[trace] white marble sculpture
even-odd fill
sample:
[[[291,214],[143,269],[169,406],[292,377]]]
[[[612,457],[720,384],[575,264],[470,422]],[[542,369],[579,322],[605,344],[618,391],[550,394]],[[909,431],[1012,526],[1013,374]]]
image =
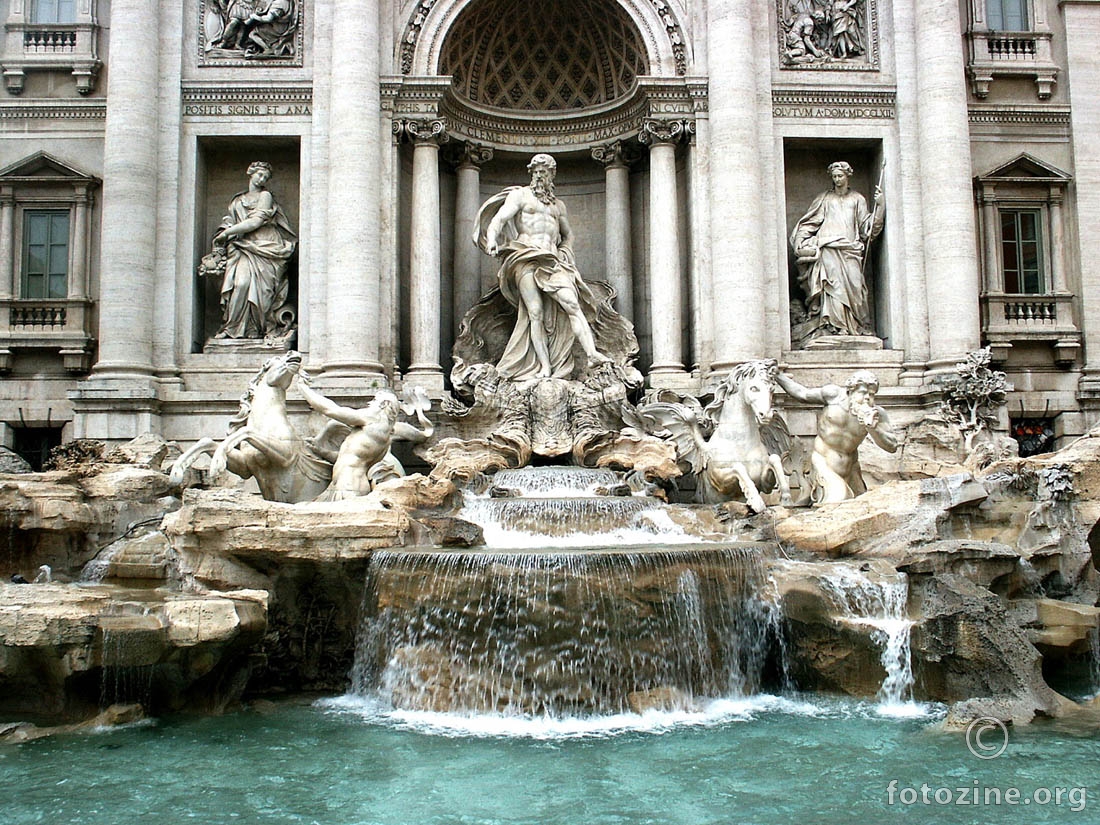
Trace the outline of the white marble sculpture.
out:
[[[860,370],[851,374],[843,387],[831,384],[816,388],[804,387],[782,372],[776,375],[777,383],[793,398],[801,402],[821,405],[811,459],[812,498],[815,504],[839,502],[856,496],[866,491],[858,456],[859,446],[868,435],[881,448],[892,453],[897,450],[898,442],[883,409],[874,404],[879,385],[877,378],[871,371]]]
[[[790,243],[796,256],[807,317],[793,333],[796,343],[803,343],[821,334],[860,335],[873,334],[868,305],[868,291],[865,277],[869,245],[882,231],[885,212],[881,183],[874,189],[874,204],[869,210],[864,196],[849,189],[853,169],[848,163],[841,161],[829,165],[828,170],[833,182],[833,189],[819,194],[791,232]]]
[[[216,481],[225,468],[244,479],[255,478],[263,498],[271,501],[294,503],[313,500],[327,489],[332,473],[331,461],[326,459],[323,438],[304,440],[290,422],[286,406],[286,392],[301,367],[301,355],[294,350],[268,359],[249,385],[242,399],[238,413],[230,423],[228,436],[220,442],[213,438],[203,438],[173,463],[170,478],[174,484],[182,484],[187,470],[201,454],[212,454],[209,472],[212,481]]]
[[[740,364],[715,388],[713,401],[703,409],[693,398],[687,403],[658,402],[638,408],[639,424],[647,431],[672,439],[676,443],[678,459],[687,462],[697,477],[699,498],[709,504],[741,498],[756,512],[762,512],[766,506],[761,494],[779,487],[782,504],[791,504],[790,485],[782,464],[782,456],[790,447],[790,438],[785,424],[771,404],[778,371],[775,360],[758,360]]]
[[[271,164],[257,160],[248,167],[249,189],[235,195],[213,239],[213,251],[202,259],[200,274],[220,277],[219,300],[223,324],[214,336],[215,340],[266,339],[272,343],[285,342],[294,329],[295,312],[288,302],[289,286],[286,267],[297,246],[297,238],[282,209],[266,186],[271,176]]]
[[[337,450],[326,450],[312,440],[308,442],[333,463],[331,484],[318,500],[325,501],[341,500],[366,495],[381,481],[405,475],[401,465],[390,451],[393,440],[421,442],[433,436],[434,427],[425,414],[431,403],[422,389],[415,387],[406,388],[406,406],[402,406],[392,392],[380,391],[366,408],[356,409],[339,405],[313,388],[309,375],[300,373],[298,388],[313,409],[350,429]],[[402,411],[416,416],[421,429],[397,419]]]
[[[596,299],[576,268],[572,246],[573,234],[564,203],[554,195],[555,160],[548,154],[536,154],[527,167],[533,178],[528,186],[509,187],[487,201],[480,209],[473,242],[489,255],[502,257],[498,278],[501,292],[517,310],[517,321],[497,368],[501,377],[516,381],[534,378],[574,378],[573,344],[578,342],[591,366],[612,361],[597,349],[589,317],[596,318]]]

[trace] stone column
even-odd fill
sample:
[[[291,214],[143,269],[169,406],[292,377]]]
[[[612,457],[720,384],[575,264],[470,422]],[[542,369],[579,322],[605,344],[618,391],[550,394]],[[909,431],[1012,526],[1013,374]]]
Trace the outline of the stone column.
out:
[[[441,270],[440,233],[439,148],[448,138],[442,120],[408,120],[401,124],[403,134],[414,143],[411,203],[410,310],[411,363],[405,377],[429,391],[442,392],[443,386],[442,368],[439,363],[440,350]]]
[[[394,320],[380,317],[381,153],[385,147],[377,114],[380,104],[379,3],[338,2],[333,4],[331,88],[329,106],[329,190],[326,313],[327,342],[324,359],[325,373],[362,387],[363,377],[383,379],[383,366],[380,362],[382,324],[390,326]]]
[[[14,249],[14,192],[10,186],[0,187],[0,299],[9,299],[14,297],[15,288],[13,259]]]
[[[933,369],[951,366],[966,352],[978,347],[980,339],[979,275],[974,252],[977,246],[971,180],[972,176],[966,81],[960,69],[961,50],[958,45],[961,28],[959,6],[955,0],[924,0],[916,4],[916,69],[918,108],[918,141],[921,157],[936,160],[921,164],[924,254],[929,312],[930,364]]]
[[[605,276],[618,294],[617,309],[623,316],[632,321],[634,316],[631,253],[629,162],[625,154],[626,149],[620,140],[607,145],[595,147],[591,150],[592,157],[605,166]]]
[[[1072,69],[1072,81],[1068,86],[1073,146],[1077,224],[1077,257],[1080,262],[1080,314],[1085,360],[1083,373],[1078,390],[1078,398],[1093,411],[1100,407],[1100,267],[1093,265],[1100,257],[1100,142],[1095,138],[1100,132],[1100,99],[1095,92],[1100,86],[1100,51],[1096,47],[1095,33],[1100,25],[1100,0],[1062,0],[1061,7],[1064,15],[1067,63]],[[1091,417],[1076,430],[1081,433],[1086,425],[1096,420]]]
[[[1051,280],[1050,291],[1056,294],[1063,294],[1068,292],[1065,271],[1065,235],[1063,213],[1064,190],[1058,186],[1053,186],[1050,193],[1050,215],[1051,237],[1050,247],[1051,253]]]
[[[682,351],[683,318],[676,170],[676,146],[686,133],[684,120],[667,121],[650,119],[644,122],[639,140],[650,148],[649,256],[650,312],[653,347],[650,384],[663,386],[668,382],[659,376],[685,376]]]
[[[75,207],[73,238],[73,246],[71,259],[72,263],[68,293],[69,298],[75,300],[83,300],[87,295],[87,277],[86,273],[87,259],[88,219],[88,193],[86,187],[80,187],[77,192]]]
[[[711,276],[713,301],[714,371],[727,371],[739,362],[759,357],[766,334],[766,288],[777,277],[769,272],[766,277],[762,221],[774,219],[772,213],[760,207],[763,189],[759,159],[760,128],[757,98],[757,75],[762,75],[770,93],[770,70],[767,64],[758,66],[754,58],[754,21],[761,13],[753,0],[725,0],[707,4],[707,46],[709,85]],[[736,308],[736,323],[730,323],[729,308]]]
[[[99,359],[92,372],[98,377],[112,379],[127,376],[152,376],[154,283],[157,198],[157,162],[158,126],[156,81],[160,59],[155,17],[151,24],[147,0],[114,0],[111,9],[111,35],[114,43],[142,45],[113,50],[108,72],[107,111],[104,137],[103,196],[99,305]]]
[[[999,265],[998,248],[1000,235],[997,217],[995,189],[992,185],[985,185],[982,190],[981,197],[983,221],[985,231],[983,241],[984,263],[987,291],[991,293],[1004,293],[1003,273]]]
[[[454,285],[453,308],[456,332],[461,320],[478,299],[495,285],[495,281],[481,283],[481,252],[473,242],[474,227],[480,204],[480,166],[493,158],[492,148],[469,142],[465,142],[458,146],[455,159],[457,183],[454,234]]]

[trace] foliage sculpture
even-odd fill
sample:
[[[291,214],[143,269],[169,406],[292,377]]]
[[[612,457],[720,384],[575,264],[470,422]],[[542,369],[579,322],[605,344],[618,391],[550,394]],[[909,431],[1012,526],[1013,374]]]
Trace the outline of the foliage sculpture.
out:
[[[998,408],[1005,403],[1007,393],[1013,389],[1004,372],[990,370],[991,350],[987,347],[968,353],[966,360],[956,364],[955,373],[944,380],[941,413],[958,427],[964,438],[964,449],[967,456],[972,452],[976,436],[996,425]]]

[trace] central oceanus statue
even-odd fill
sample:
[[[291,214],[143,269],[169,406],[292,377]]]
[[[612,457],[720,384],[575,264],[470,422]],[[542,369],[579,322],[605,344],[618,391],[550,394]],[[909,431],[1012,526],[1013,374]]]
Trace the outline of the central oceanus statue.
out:
[[[789,479],[782,465],[782,456],[790,451],[791,437],[782,418],[775,413],[772,403],[779,368],[774,360],[754,360],[739,365],[715,388],[713,401],[704,408],[692,397],[688,403],[660,402],[644,405],[637,410],[645,430],[675,443],[679,460],[688,463],[698,479],[697,496],[706,503],[718,503],[742,497],[753,511],[762,512],[767,508],[761,494],[779,488],[783,505],[792,504]]]
[[[245,479],[254,478],[264,499],[277,502],[294,503],[314,500],[326,490],[332,478],[332,463],[323,456],[326,451],[338,447],[348,428],[333,422],[317,438],[306,441],[297,432],[289,420],[286,404],[286,391],[301,368],[301,355],[294,350],[268,359],[249,385],[241,400],[239,412],[230,422],[228,436],[220,442],[212,438],[203,438],[179,457],[172,467],[170,477],[174,484],[182,484],[186,471],[201,454],[212,454],[209,473],[212,480],[216,480],[226,468]]]

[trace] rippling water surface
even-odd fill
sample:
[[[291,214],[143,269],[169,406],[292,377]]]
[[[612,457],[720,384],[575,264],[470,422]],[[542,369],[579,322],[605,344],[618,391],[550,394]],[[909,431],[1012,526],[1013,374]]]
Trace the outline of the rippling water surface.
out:
[[[1007,750],[996,759],[979,760],[968,751],[963,737],[937,731],[941,709],[910,705],[891,708],[810,696],[760,697],[712,701],[697,713],[660,713],[556,721],[389,711],[367,701],[347,698],[270,705],[217,718],[180,718],[127,728],[0,747],[0,822],[122,825],[126,823],[317,823],[323,825],[700,825],[714,823],[805,825],[901,823],[1100,822],[1100,739],[1093,733],[1054,723],[1011,732]],[[1016,805],[985,803],[984,792],[1017,788],[1022,800]],[[966,789],[966,805],[934,803],[937,789]],[[921,802],[921,784],[927,784],[929,804]]]

